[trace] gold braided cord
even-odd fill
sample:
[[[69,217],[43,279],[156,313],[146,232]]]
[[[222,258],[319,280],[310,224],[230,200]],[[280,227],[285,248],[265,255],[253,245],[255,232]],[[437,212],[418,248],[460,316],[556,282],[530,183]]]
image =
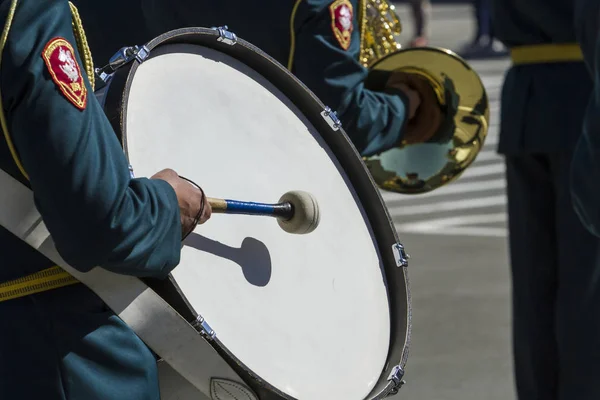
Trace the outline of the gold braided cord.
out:
[[[3,301],[45,291],[78,283],[80,282],[57,265],[46,270],[12,281],[0,284],[0,302]],[[8,129],[8,125],[3,105],[0,84],[0,125],[12,157],[15,163],[24,177],[29,180],[28,176],[22,165],[17,153]],[[8,41],[8,37],[17,7],[18,0],[12,0],[10,6],[0,40],[0,67],[2,60],[5,47]]]
[[[296,37],[295,32],[295,19],[298,8],[302,0],[297,0],[293,7],[292,12],[290,18],[290,49],[288,61],[288,65],[287,66],[289,71],[293,70],[292,69],[295,55],[295,41]]]
[[[52,267],[24,277],[0,284],[0,302],[27,296],[32,294],[39,293],[58,288],[80,283],[79,281],[61,268],[57,266]]]
[[[70,1],[69,3],[73,19],[73,25],[74,35],[76,39],[78,48],[84,63],[84,67],[88,76],[93,91],[95,84],[95,78],[92,57],[79,14],[77,9]],[[19,170],[24,177],[29,181],[29,177],[24,168],[18,155],[8,129],[7,121],[2,102],[1,88],[0,91],[0,125],[2,129],[4,137],[12,157]],[[3,53],[5,48],[18,2],[18,0],[12,0],[0,41],[0,65],[1,65]]]
[[[71,9],[73,30],[79,52],[81,57],[93,92],[95,89],[95,75],[92,54],[89,47],[81,19],[78,10],[74,4],[69,1],[70,11]]]
[[[17,152],[10,135],[2,101],[2,95],[0,89],[0,124],[11,155],[21,174],[28,180],[30,180],[17,154]],[[8,39],[8,35],[10,31],[15,12],[17,6],[18,0],[12,0],[0,41],[0,65],[1,65],[4,49]]]

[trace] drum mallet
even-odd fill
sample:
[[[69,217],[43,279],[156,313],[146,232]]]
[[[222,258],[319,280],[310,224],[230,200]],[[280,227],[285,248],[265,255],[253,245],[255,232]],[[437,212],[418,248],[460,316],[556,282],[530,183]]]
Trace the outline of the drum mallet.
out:
[[[318,204],[316,200],[311,194],[301,191],[291,191],[286,193],[280,198],[279,203],[275,204],[258,203],[224,199],[207,198],[212,208],[212,213],[237,214],[276,217],[279,225],[284,231],[294,234],[305,234],[314,231],[317,227],[320,221],[320,216]]]

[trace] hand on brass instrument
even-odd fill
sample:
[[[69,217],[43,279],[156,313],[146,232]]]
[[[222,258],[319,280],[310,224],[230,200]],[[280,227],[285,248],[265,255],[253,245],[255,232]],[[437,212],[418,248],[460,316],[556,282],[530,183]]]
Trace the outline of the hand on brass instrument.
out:
[[[393,85],[393,88],[399,90],[408,98],[409,104],[409,111],[408,115],[409,121],[415,117],[421,103],[421,98],[419,92],[410,88],[408,85],[402,82],[400,82]]]
[[[151,179],[162,179],[172,186],[176,194],[179,205],[183,237],[187,236],[195,228],[197,224],[204,224],[211,216],[212,212],[212,208],[205,195],[200,189],[189,181],[181,177],[173,169],[164,169],[151,177]]]
[[[421,143],[425,142],[433,137],[440,128],[443,120],[443,114],[438,102],[437,97],[433,89],[426,79],[418,75],[400,72],[393,72],[385,85],[388,88],[400,90],[409,98],[409,120],[406,125],[402,141],[408,144]],[[418,96],[418,101],[412,100]]]

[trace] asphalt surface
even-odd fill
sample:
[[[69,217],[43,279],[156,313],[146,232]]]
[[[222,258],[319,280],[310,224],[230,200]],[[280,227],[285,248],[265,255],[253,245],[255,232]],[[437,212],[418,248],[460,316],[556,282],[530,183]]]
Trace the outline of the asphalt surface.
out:
[[[396,225],[401,239],[411,257],[409,269],[413,304],[413,320],[412,343],[405,376],[407,383],[393,399],[422,400],[509,400],[515,398],[512,372],[511,341],[510,291],[506,215],[506,201],[503,160],[497,153],[499,100],[504,72],[508,66],[508,60],[471,62],[484,82],[489,95],[491,124],[485,146],[475,162],[458,181],[431,193],[417,196],[406,196],[384,192],[384,198]],[[433,6],[431,26],[431,44],[455,50],[471,39],[474,29],[471,7],[463,5]],[[410,40],[413,30],[411,15],[407,6],[399,5],[397,9],[403,21],[405,41]]]

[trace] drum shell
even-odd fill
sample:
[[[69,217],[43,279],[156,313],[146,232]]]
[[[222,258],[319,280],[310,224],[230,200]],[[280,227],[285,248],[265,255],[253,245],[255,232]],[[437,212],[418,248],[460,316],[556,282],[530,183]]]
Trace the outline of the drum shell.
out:
[[[388,293],[391,315],[400,317],[392,319],[390,349],[387,366],[373,392],[377,392],[388,385],[388,377],[397,365],[403,369],[406,362],[410,337],[410,295],[406,265],[400,265],[397,255],[392,250],[399,242],[395,229],[380,195],[359,155],[342,129],[333,132],[330,125],[321,115],[325,107],[309,90],[283,67],[254,46],[240,39],[233,47],[216,40],[218,34],[214,29],[187,28],[163,34],[146,45],[150,51],[164,45],[184,43],[210,47],[242,61],[250,67],[262,73],[274,85],[290,98],[321,134],[333,153],[348,155],[339,159],[353,186],[362,188],[358,194],[372,227],[385,270],[385,277]],[[136,60],[115,72],[104,92],[96,92],[103,104],[105,112],[127,153],[127,130],[125,124],[129,88],[139,64]],[[291,398],[273,387],[251,371],[229,351],[217,336],[212,342],[215,348],[246,381],[262,399]],[[194,322],[202,310],[195,310],[186,300],[173,277],[165,281],[145,279],[145,283],[156,291],[190,322]]]

